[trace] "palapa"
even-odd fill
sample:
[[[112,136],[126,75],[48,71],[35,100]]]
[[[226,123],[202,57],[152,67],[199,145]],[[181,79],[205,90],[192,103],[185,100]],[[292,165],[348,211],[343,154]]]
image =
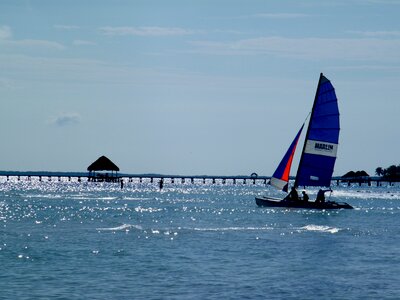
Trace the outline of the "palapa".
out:
[[[117,166],[109,159],[105,156],[101,156],[88,167],[87,169],[89,172],[96,171],[114,171],[118,172],[120,170],[118,166]]]

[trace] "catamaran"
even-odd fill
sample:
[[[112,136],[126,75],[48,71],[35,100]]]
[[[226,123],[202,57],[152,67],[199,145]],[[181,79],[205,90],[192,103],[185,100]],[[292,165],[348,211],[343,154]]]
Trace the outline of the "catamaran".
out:
[[[337,154],[340,127],[338,103],[334,87],[328,79],[321,72],[312,109],[302,152],[293,188],[311,186],[326,187],[330,186]],[[283,199],[266,196],[255,197],[257,206],[278,207],[311,208],[314,209],[337,209],[344,208],[349,209],[354,208],[346,202],[325,201],[323,197],[317,201],[305,201],[297,196],[293,198],[289,195]],[[286,192],[288,191],[289,177],[291,166],[296,149],[304,124],[303,124],[300,129],[273,175],[269,183],[273,186]],[[296,195],[298,191],[293,191]]]

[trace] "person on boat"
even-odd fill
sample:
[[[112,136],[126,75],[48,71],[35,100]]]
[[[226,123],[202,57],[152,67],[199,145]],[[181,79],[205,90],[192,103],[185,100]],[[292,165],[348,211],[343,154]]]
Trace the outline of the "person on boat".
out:
[[[292,187],[290,193],[283,199],[285,200],[294,201],[298,201],[299,199],[298,193],[295,187]]]
[[[330,189],[324,190],[320,189],[317,194],[316,201],[314,202],[319,203],[324,203],[325,201],[325,192],[329,192],[328,191],[332,192],[332,190]]]
[[[302,197],[304,202],[308,202],[309,201],[309,197],[307,193],[305,192],[307,191],[302,191],[302,193],[303,197]]]

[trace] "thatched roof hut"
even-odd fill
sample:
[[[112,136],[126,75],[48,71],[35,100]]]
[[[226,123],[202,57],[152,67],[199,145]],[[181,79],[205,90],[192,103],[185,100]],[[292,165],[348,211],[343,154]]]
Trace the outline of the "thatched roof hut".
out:
[[[111,182],[119,181],[118,173],[116,173],[120,170],[119,167],[114,164],[111,160],[104,156],[101,156],[86,169],[90,172],[88,177],[89,181],[113,181]],[[97,171],[111,171],[111,174],[105,173],[107,174],[96,174]]]
[[[96,171],[114,171],[118,172],[120,170],[118,166],[117,166],[109,159],[105,156],[101,156],[88,167],[87,169],[89,172]]]
[[[355,171],[350,171],[343,175],[342,178],[347,178],[364,177],[369,177],[369,174],[363,170],[362,171],[358,171],[354,172]]]
[[[341,177],[342,181],[343,182],[347,182],[348,184],[357,182],[361,185],[362,182],[368,182],[369,185],[370,183],[370,178],[368,173],[363,170],[361,171],[350,171],[345,174]]]

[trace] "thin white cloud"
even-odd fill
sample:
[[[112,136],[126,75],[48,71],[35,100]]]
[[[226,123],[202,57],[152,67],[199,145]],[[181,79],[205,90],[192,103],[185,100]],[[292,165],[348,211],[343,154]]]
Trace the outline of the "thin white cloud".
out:
[[[246,34],[248,33],[244,31],[232,30],[226,30],[216,29],[212,31],[212,33],[221,34],[228,34],[239,35]]]
[[[308,15],[307,14],[295,13],[258,13],[260,14],[255,14],[250,16],[250,17],[254,18],[258,18],[277,19],[286,19],[301,18],[308,17]]]
[[[196,33],[195,31],[182,28],[174,27],[163,27],[152,26],[148,27],[101,27],[100,30],[104,35],[113,36],[177,36],[190,35]]]
[[[6,78],[0,78],[0,90],[6,90],[15,89],[17,88],[14,81],[11,80]]]
[[[395,38],[400,37],[400,31],[349,31],[349,33],[354,34],[355,34],[367,37],[388,38],[391,37]]]
[[[51,119],[50,124],[55,125],[61,127],[78,124],[80,122],[81,118],[79,114],[75,113],[64,113]]]
[[[59,43],[46,40],[28,39],[17,40],[12,38],[12,32],[10,27],[8,26],[0,26],[0,46],[5,47],[31,48],[44,48],[62,50],[66,48],[63,45]]]
[[[301,13],[287,13],[284,12],[280,13],[257,13],[249,15],[242,15],[232,18],[235,19],[272,19],[277,20],[282,19],[294,19],[310,17],[310,15]]]
[[[383,5],[381,4],[396,5],[400,5],[400,1],[396,0],[363,0],[367,3],[376,4]]]
[[[0,45],[27,48],[44,48],[60,50],[66,49],[65,48],[62,44],[55,42],[44,40],[25,39],[23,40],[1,40],[0,38]]]
[[[7,39],[11,37],[12,35],[12,34],[11,30],[9,26],[0,26],[0,39]]]
[[[62,50],[66,48],[61,44],[57,42],[55,42],[44,40],[24,39],[26,40],[20,40],[12,41],[12,44],[19,46],[28,47],[38,47],[51,48],[59,50]]]
[[[392,72],[400,72],[400,66],[384,65],[339,65],[337,66],[331,66],[330,69],[333,70],[344,70],[349,71],[347,70],[356,71],[372,71],[377,72],[375,71]]]
[[[80,27],[75,25],[54,25],[54,28],[64,30],[75,30],[80,29]]]
[[[308,59],[312,60],[329,59],[352,60],[358,61],[363,60],[400,62],[400,40],[388,40],[372,38],[356,39],[348,39],[308,38],[262,37],[263,38],[246,39],[229,42],[220,42],[200,41],[192,42],[193,45],[197,47],[197,51],[204,54],[225,55],[269,55],[279,57]]]
[[[64,84],[76,84],[80,85],[85,83],[108,84],[127,84],[131,85],[140,82],[147,71],[140,69],[131,68],[125,64],[119,65],[93,59],[81,59],[42,57],[38,57],[26,55],[4,55],[0,54],[0,65],[4,69],[8,69],[13,76],[11,79],[15,80],[18,85],[23,87],[33,82],[38,85],[45,86],[54,81]],[[147,78],[155,75],[152,72]]]
[[[78,46],[93,46],[97,44],[95,43],[90,41],[84,40],[74,40],[73,43],[73,45]]]

